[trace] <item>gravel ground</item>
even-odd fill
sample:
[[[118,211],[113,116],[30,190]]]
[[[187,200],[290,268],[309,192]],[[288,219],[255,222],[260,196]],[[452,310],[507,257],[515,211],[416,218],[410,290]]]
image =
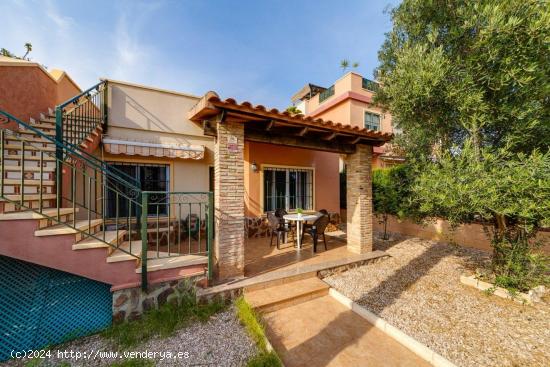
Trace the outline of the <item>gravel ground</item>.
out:
[[[165,366],[244,366],[249,359],[259,352],[255,345],[239,322],[233,308],[215,315],[205,323],[197,322],[176,332],[172,337],[152,339],[144,344],[129,350],[137,352],[171,352],[174,356],[179,352],[188,353],[188,358],[170,358],[158,356],[155,359],[155,365],[160,367]],[[57,358],[57,350],[96,354],[96,350],[109,353],[117,350],[99,335],[95,335],[74,341],[52,350],[52,357],[39,366],[58,366],[64,362],[68,362],[72,366],[107,366],[120,360],[105,358],[79,359],[81,360]],[[2,364],[6,366],[25,366],[24,361],[12,361]]]
[[[471,271],[488,261],[488,255],[482,251],[413,238],[377,244],[377,249],[387,251],[392,257],[381,262],[364,266],[323,279],[333,287],[447,358],[458,366],[550,366],[550,305],[547,300],[534,306],[525,306],[493,296],[489,296],[478,290],[461,284],[459,277],[465,271]]]

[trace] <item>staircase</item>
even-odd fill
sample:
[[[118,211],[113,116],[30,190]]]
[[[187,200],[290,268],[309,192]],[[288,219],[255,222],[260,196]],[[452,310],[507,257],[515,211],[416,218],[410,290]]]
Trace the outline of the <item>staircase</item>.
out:
[[[309,301],[313,299],[325,296],[329,293],[329,286],[314,274],[310,273],[302,275],[296,276],[276,280],[247,287],[244,290],[244,296],[247,302],[255,309],[263,313],[267,313]]]
[[[204,273],[208,258],[204,255],[174,253],[160,251],[158,239],[156,252],[150,250],[147,223],[139,228],[141,197],[140,191],[121,173],[117,172],[86,152],[99,144],[106,120],[98,102],[84,100],[90,96],[89,91],[68,102],[68,113],[58,107],[55,112],[51,109],[37,121],[30,119],[30,123],[24,123],[7,113],[0,111],[0,255],[11,257],[68,272],[110,284],[116,289],[141,285],[146,288],[148,282],[171,280]],[[106,198],[109,190],[116,195],[117,215],[115,219],[106,217]],[[96,110],[91,118],[65,118],[85,103],[93,103],[84,110]],[[17,130],[4,129],[1,125],[15,122],[19,125]],[[119,205],[129,207],[126,214],[119,216]],[[145,232],[145,241],[138,237]],[[168,245],[171,237],[168,233]]]

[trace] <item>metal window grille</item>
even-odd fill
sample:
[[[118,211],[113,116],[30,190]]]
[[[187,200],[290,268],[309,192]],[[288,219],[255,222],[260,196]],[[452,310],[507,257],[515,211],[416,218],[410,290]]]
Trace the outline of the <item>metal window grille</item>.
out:
[[[140,185],[142,191],[168,192],[170,187],[169,166],[161,164],[146,164],[136,163],[114,162],[108,162],[110,166],[121,171],[134,178]],[[117,216],[116,194],[116,190],[107,190],[107,218],[121,217],[128,216],[128,201],[119,197],[118,210]],[[154,207],[149,206],[149,213],[156,213],[158,208],[160,214],[164,215],[167,213],[168,199],[167,196],[164,201],[167,205],[160,205],[158,199]],[[125,188],[115,182],[108,182],[108,185],[116,187],[120,191]],[[135,216],[136,206],[132,211],[131,216]]]
[[[283,208],[286,210],[293,210],[299,208],[309,210],[313,210],[313,169],[280,168],[264,168],[264,211],[272,211],[279,208]]]

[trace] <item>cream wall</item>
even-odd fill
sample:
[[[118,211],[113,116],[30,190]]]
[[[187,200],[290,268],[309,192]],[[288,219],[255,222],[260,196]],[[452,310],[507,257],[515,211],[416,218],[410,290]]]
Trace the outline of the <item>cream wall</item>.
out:
[[[205,155],[203,159],[198,160],[175,158],[163,158],[122,155],[114,155],[103,153],[105,160],[143,163],[166,164],[170,166],[170,191],[209,191],[209,167],[214,164],[214,138],[203,135],[202,129],[187,118],[187,113],[199,99],[195,96],[109,80],[109,120],[106,135],[114,139],[181,145],[205,145]]]

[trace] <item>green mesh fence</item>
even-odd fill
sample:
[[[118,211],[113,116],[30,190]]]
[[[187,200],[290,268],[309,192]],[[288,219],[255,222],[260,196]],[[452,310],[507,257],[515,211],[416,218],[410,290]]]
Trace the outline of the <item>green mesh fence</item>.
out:
[[[111,325],[112,305],[112,297],[109,285],[60,271],[6,257],[0,256],[0,361],[9,359],[12,351],[18,351],[41,348],[61,343],[71,339],[95,333]]]

